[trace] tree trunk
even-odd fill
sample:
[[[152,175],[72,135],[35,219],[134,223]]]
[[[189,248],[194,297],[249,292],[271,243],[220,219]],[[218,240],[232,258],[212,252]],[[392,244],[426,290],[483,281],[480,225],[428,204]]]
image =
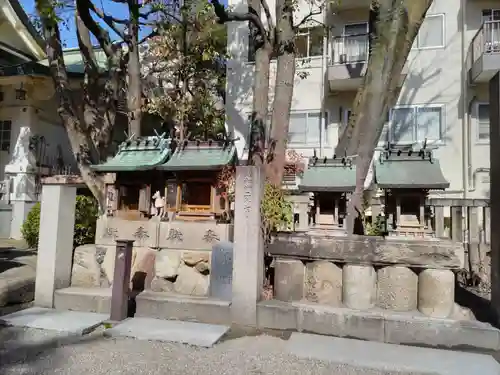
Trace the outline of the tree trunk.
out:
[[[142,111],[141,107],[142,101],[142,89],[140,68],[139,49],[138,41],[139,37],[139,6],[137,0],[129,0],[129,10],[130,20],[129,29],[128,54],[129,54],[127,67],[128,79],[128,95],[127,100],[128,114],[129,136],[135,135],[137,137],[141,137],[141,129]]]
[[[105,207],[105,186],[103,178],[94,174],[90,168],[91,163],[97,156],[96,150],[88,133],[82,117],[74,98],[73,98],[64,62],[61,44],[60,32],[55,18],[49,18],[55,13],[47,11],[53,8],[51,3],[45,0],[37,0],[36,5],[38,12],[41,16],[44,38],[47,44],[46,50],[50,68],[58,99],[58,111],[68,135],[71,147],[76,159],[82,178],[98,201],[100,211],[104,213]]]
[[[277,68],[274,99],[271,126],[271,136],[268,153],[267,164],[268,162],[267,175],[269,182],[275,186],[280,186],[282,182],[286,160],[286,149],[288,134],[291,106],[293,95],[294,83],[296,66],[295,63],[295,44],[294,40],[295,34],[293,27],[293,0],[277,0],[276,4],[277,26],[276,44],[278,49]]]
[[[356,187],[348,206],[348,216],[347,227],[349,232],[353,234],[355,218],[359,218],[363,208],[363,197],[364,185],[376,147],[386,121],[386,115],[397,99],[398,88],[401,74],[414,40],[432,0],[409,0],[403,1],[381,0],[376,3],[379,12],[375,29],[375,38],[366,73],[362,87],[356,97],[353,109],[354,117],[343,133],[336,150],[337,155],[355,156],[356,172]]]
[[[248,165],[264,166],[265,158],[269,102],[269,92],[270,60],[272,52],[272,47],[265,35],[261,35],[263,42],[257,46],[255,57],[255,63],[253,93],[253,111],[251,117],[251,125],[249,141],[249,146]],[[261,10],[260,0],[249,0],[249,7],[259,14]],[[254,38],[251,34],[250,38]]]

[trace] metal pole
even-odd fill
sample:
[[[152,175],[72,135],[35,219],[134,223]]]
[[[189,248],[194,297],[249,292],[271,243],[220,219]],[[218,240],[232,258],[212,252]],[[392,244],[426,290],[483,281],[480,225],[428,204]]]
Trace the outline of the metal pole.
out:
[[[128,304],[129,290],[132,256],[133,240],[116,240],[116,248],[114,272],[114,276],[112,288],[111,310],[110,317],[110,321],[120,321],[126,319],[128,315]]]

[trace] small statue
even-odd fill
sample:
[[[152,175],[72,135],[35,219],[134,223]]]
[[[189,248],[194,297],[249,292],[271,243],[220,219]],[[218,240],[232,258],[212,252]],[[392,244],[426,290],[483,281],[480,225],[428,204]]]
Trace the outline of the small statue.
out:
[[[163,197],[161,197],[160,191],[156,191],[154,195],[151,197],[155,200],[154,203],[154,207],[152,207],[152,212],[154,216],[158,216],[162,219],[165,215],[165,201]]]

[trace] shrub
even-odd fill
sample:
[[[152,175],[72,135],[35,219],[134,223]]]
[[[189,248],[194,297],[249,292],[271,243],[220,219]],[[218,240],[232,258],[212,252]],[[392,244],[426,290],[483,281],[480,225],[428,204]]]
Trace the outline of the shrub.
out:
[[[73,247],[91,243],[94,243],[95,239],[96,224],[98,213],[98,206],[96,200],[92,197],[78,195],[76,198],[75,221]],[[38,245],[40,221],[40,203],[36,203],[31,210],[22,226],[21,231],[24,239],[30,247],[35,247]]]
[[[38,244],[39,233],[40,219],[40,204],[38,201],[32,208],[28,214],[26,219],[23,224],[21,230],[22,235],[29,247],[36,247]]]
[[[271,232],[282,229],[289,229],[293,223],[293,211],[292,204],[285,199],[286,194],[280,187],[276,187],[266,182],[264,194],[261,204],[261,207],[265,239],[269,240]]]

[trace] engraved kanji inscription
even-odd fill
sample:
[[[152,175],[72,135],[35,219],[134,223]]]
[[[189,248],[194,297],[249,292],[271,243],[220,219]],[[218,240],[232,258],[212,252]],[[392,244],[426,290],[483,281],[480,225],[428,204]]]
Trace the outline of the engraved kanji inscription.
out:
[[[166,239],[172,241],[179,242],[183,242],[183,234],[180,230],[173,228],[172,227],[169,231],[167,236]]]
[[[208,229],[205,233],[203,237],[203,240],[208,243],[212,243],[218,241],[220,241],[220,238],[216,232],[211,229]]]

